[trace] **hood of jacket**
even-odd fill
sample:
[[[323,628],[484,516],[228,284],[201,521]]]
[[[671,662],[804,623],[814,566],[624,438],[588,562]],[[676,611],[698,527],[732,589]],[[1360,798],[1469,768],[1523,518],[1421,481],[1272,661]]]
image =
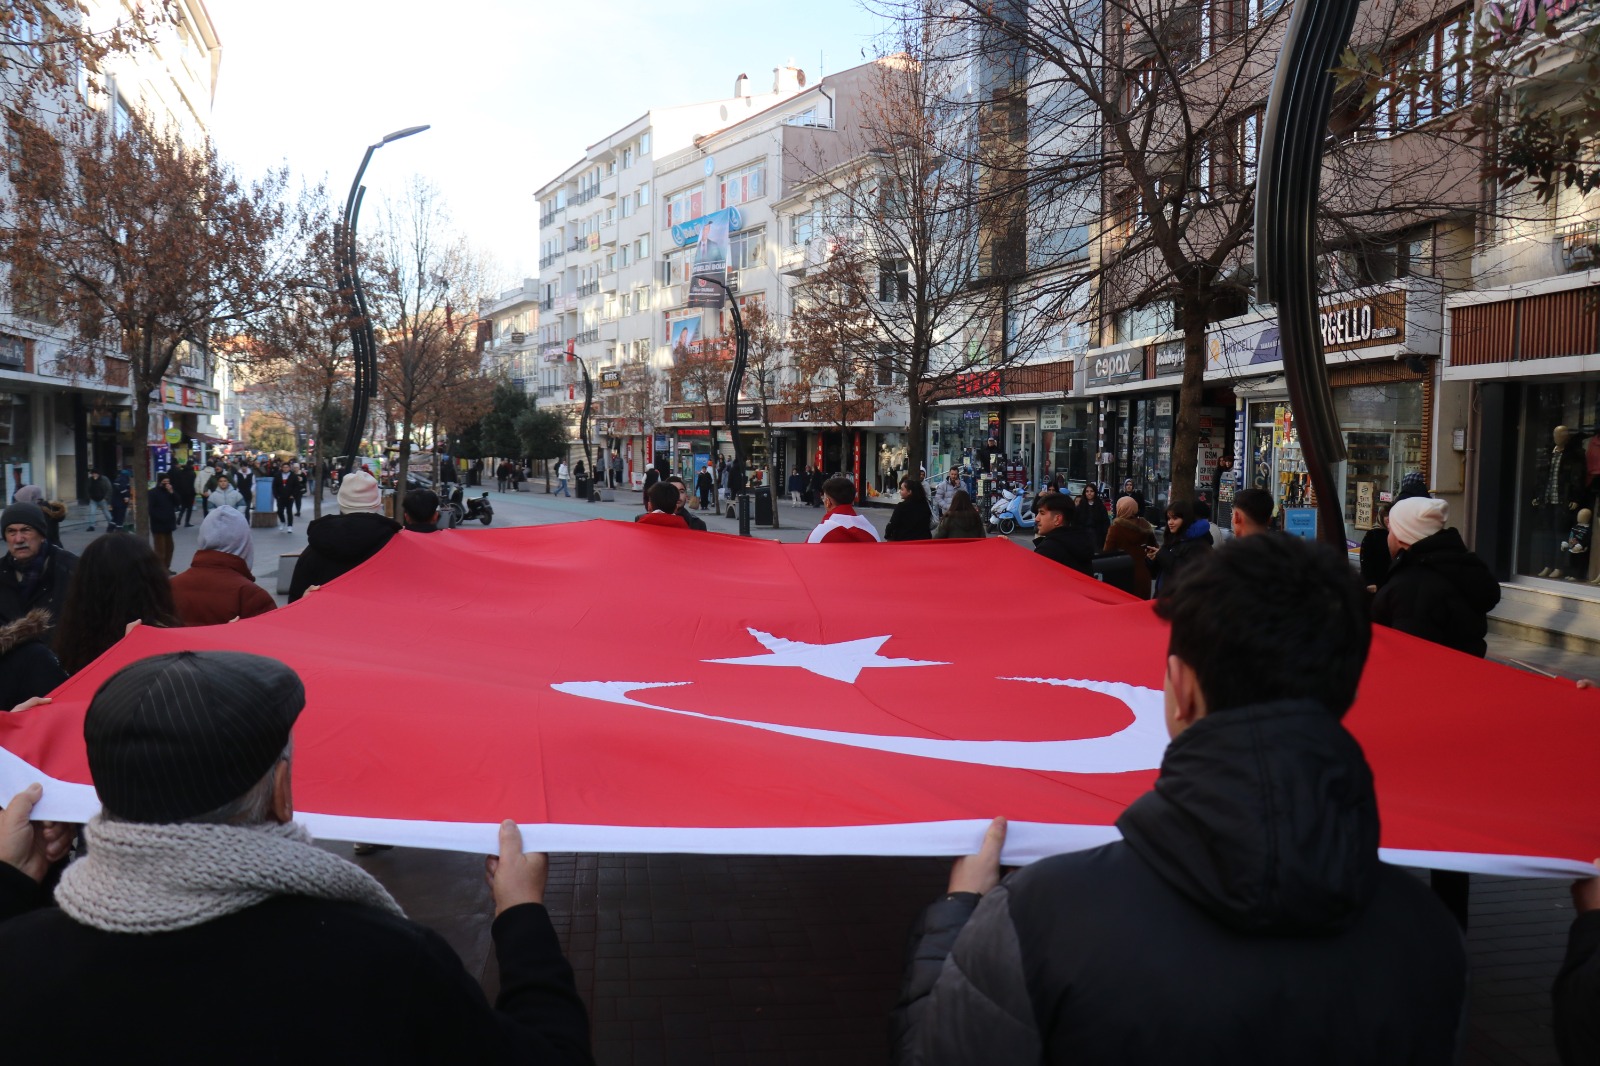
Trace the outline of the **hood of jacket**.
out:
[[[49,633],[51,626],[51,616],[49,611],[38,607],[14,621],[0,626],[0,655],[4,655],[29,642],[39,640]]]
[[[248,562],[238,555],[226,551],[213,549],[198,549],[191,560],[191,569],[207,569],[231,571],[250,581],[254,581],[254,575]]]
[[[312,522],[307,529],[307,544],[329,559],[347,563],[361,562],[370,557],[401,529],[400,524],[381,514],[359,512],[349,514],[327,515]]]
[[[1484,561],[1467,549],[1458,531],[1451,527],[1425,538],[1405,549],[1396,564],[1396,569],[1416,567],[1423,568],[1442,577],[1476,610],[1487,612],[1496,606],[1501,596],[1500,584]]]
[[[1262,704],[1206,715],[1169,744],[1155,788],[1134,802],[1116,822],[1129,846],[1167,882],[1225,926],[1249,933],[1302,935],[1342,930],[1362,909],[1375,888],[1378,871],[1379,818],[1372,776],[1358,743],[1331,713],[1315,702],[1294,700]]]
[[[1211,523],[1206,519],[1195,519],[1184,532],[1182,539],[1187,540],[1198,540],[1204,538],[1210,538],[1211,532]]]

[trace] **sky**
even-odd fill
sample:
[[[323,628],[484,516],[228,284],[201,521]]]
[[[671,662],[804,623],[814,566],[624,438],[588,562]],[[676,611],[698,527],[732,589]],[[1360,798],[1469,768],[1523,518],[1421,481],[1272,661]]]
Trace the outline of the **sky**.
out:
[[[741,72],[759,89],[770,82],[772,68],[794,61],[811,80],[847,68],[871,55],[887,24],[858,0],[809,0],[801,6],[761,0],[741,6],[699,0],[448,0],[205,0],[223,47],[211,129],[221,154],[247,176],[287,163],[298,179],[326,182],[341,204],[366,146],[391,131],[424,123],[432,130],[382,147],[366,170],[365,231],[379,200],[400,195],[414,174],[439,188],[456,228],[496,260],[504,289],[537,274],[537,205],[532,192],[580,157],[586,147],[650,108],[726,97]]]

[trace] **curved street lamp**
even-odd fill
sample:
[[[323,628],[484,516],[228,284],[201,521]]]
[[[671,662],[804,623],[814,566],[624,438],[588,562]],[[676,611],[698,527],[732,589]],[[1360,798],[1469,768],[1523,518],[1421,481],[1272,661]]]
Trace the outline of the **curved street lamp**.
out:
[[[745,374],[748,354],[748,335],[743,324],[737,301],[731,289],[724,281],[712,276],[700,275],[693,279],[693,284],[706,283],[716,285],[727,294],[732,315],[736,343],[734,360],[725,394],[724,416],[732,441],[734,455],[729,487],[737,499],[739,536],[751,536],[750,498],[746,491],[743,449],[738,430],[738,400]],[[712,444],[715,449],[715,430],[712,426]]]
[[[361,180],[374,152],[383,145],[430,129],[430,125],[417,125],[389,133],[378,142],[367,147],[348,194],[338,233],[339,282],[341,290],[349,292],[350,332],[354,361],[352,412],[346,439],[343,473],[348,473],[354,466],[367,416],[370,398],[376,395],[376,345],[356,257],[356,232],[360,209],[365,193]]]

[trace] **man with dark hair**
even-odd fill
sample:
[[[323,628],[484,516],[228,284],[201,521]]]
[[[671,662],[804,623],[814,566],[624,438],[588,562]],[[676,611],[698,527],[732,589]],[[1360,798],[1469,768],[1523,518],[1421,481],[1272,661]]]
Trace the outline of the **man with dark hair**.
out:
[[[1096,547],[1092,533],[1077,526],[1077,510],[1073,500],[1064,493],[1047,493],[1039,497],[1035,516],[1038,535],[1034,541],[1034,553],[1084,574],[1092,574]]]
[[[1234,536],[1242,538],[1272,531],[1272,519],[1275,506],[1272,495],[1265,490],[1256,488],[1244,488],[1236,493],[1232,504],[1231,525]]]
[[[821,485],[821,494],[826,506],[823,519],[808,536],[807,543],[824,543],[881,542],[883,538],[869,520],[857,513],[852,507],[855,497],[855,486],[849,479],[837,476],[828,479]]]
[[[1169,1063],[1453,1063],[1461,1028],[1466,976],[1465,943],[1448,913],[1417,878],[1378,859],[1379,818],[1371,771],[1340,719],[1354,699],[1371,640],[1366,600],[1342,553],[1278,533],[1238,539],[1192,562],[1164,593],[1156,612],[1171,623],[1163,686],[1169,743],[1154,787],[1117,819],[1122,841],[1036,862],[1000,879],[1005,819],[992,823],[979,853],[954,864],[947,895],[922,915],[894,1022],[898,1061],[917,1064],[1066,1062]]]
[[[48,866],[66,851],[59,830],[27,820],[43,789],[30,785],[0,816],[0,993],[14,1024],[5,1039],[10,1062],[265,1062],[294,1047],[296,1058],[328,1062],[591,1062],[586,1014],[544,904],[547,856],[523,852],[520,829],[508,820],[499,827],[499,856],[486,865],[496,914],[491,930],[501,973],[495,1008],[443,938],[410,920],[383,887],[362,869],[318,847],[293,816],[291,731],[307,699],[299,677],[279,661],[242,652],[172,652],[137,661],[114,674],[94,695],[82,724],[88,763],[103,809],[84,827],[88,851],[62,874],[51,908],[41,886]]]
[[[687,498],[687,491],[683,479],[674,473],[665,479],[677,489],[679,496],[677,507],[675,513],[684,520],[685,524],[692,530],[699,531],[707,531],[707,524],[697,516],[686,510],[684,502]]]
[[[680,502],[679,488],[670,481],[662,480],[652,485],[646,494],[647,500],[647,512],[635,517],[635,523],[688,530],[688,523],[677,513]]]
[[[433,491],[423,488],[416,488],[408,491],[403,499],[403,529],[419,533],[433,533],[438,531],[439,511],[439,498]]]

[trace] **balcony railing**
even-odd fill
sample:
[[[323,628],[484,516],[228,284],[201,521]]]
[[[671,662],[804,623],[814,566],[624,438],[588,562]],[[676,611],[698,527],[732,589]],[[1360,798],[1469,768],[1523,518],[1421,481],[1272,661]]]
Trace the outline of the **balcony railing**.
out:
[[[552,310],[554,305],[554,297],[546,298],[540,301],[539,306],[540,310],[544,312],[548,312]]]
[[[576,295],[581,298],[597,294],[600,286],[598,280],[581,285],[577,288]]]
[[[587,247],[588,239],[586,235],[580,235],[571,239],[565,251],[576,251],[581,250]]]
[[[540,258],[539,263],[540,268],[542,269],[551,265],[566,253],[562,250],[558,250]]]
[[[582,190],[569,200],[569,206],[576,206],[584,204],[596,198],[599,194],[599,186],[591,186]]]
[[[565,207],[559,207],[547,213],[541,213],[539,223],[541,228],[553,224],[554,220],[561,216],[564,213]]]
[[[598,342],[600,338],[600,332],[597,327],[576,333],[575,340],[577,344],[590,344]]]

